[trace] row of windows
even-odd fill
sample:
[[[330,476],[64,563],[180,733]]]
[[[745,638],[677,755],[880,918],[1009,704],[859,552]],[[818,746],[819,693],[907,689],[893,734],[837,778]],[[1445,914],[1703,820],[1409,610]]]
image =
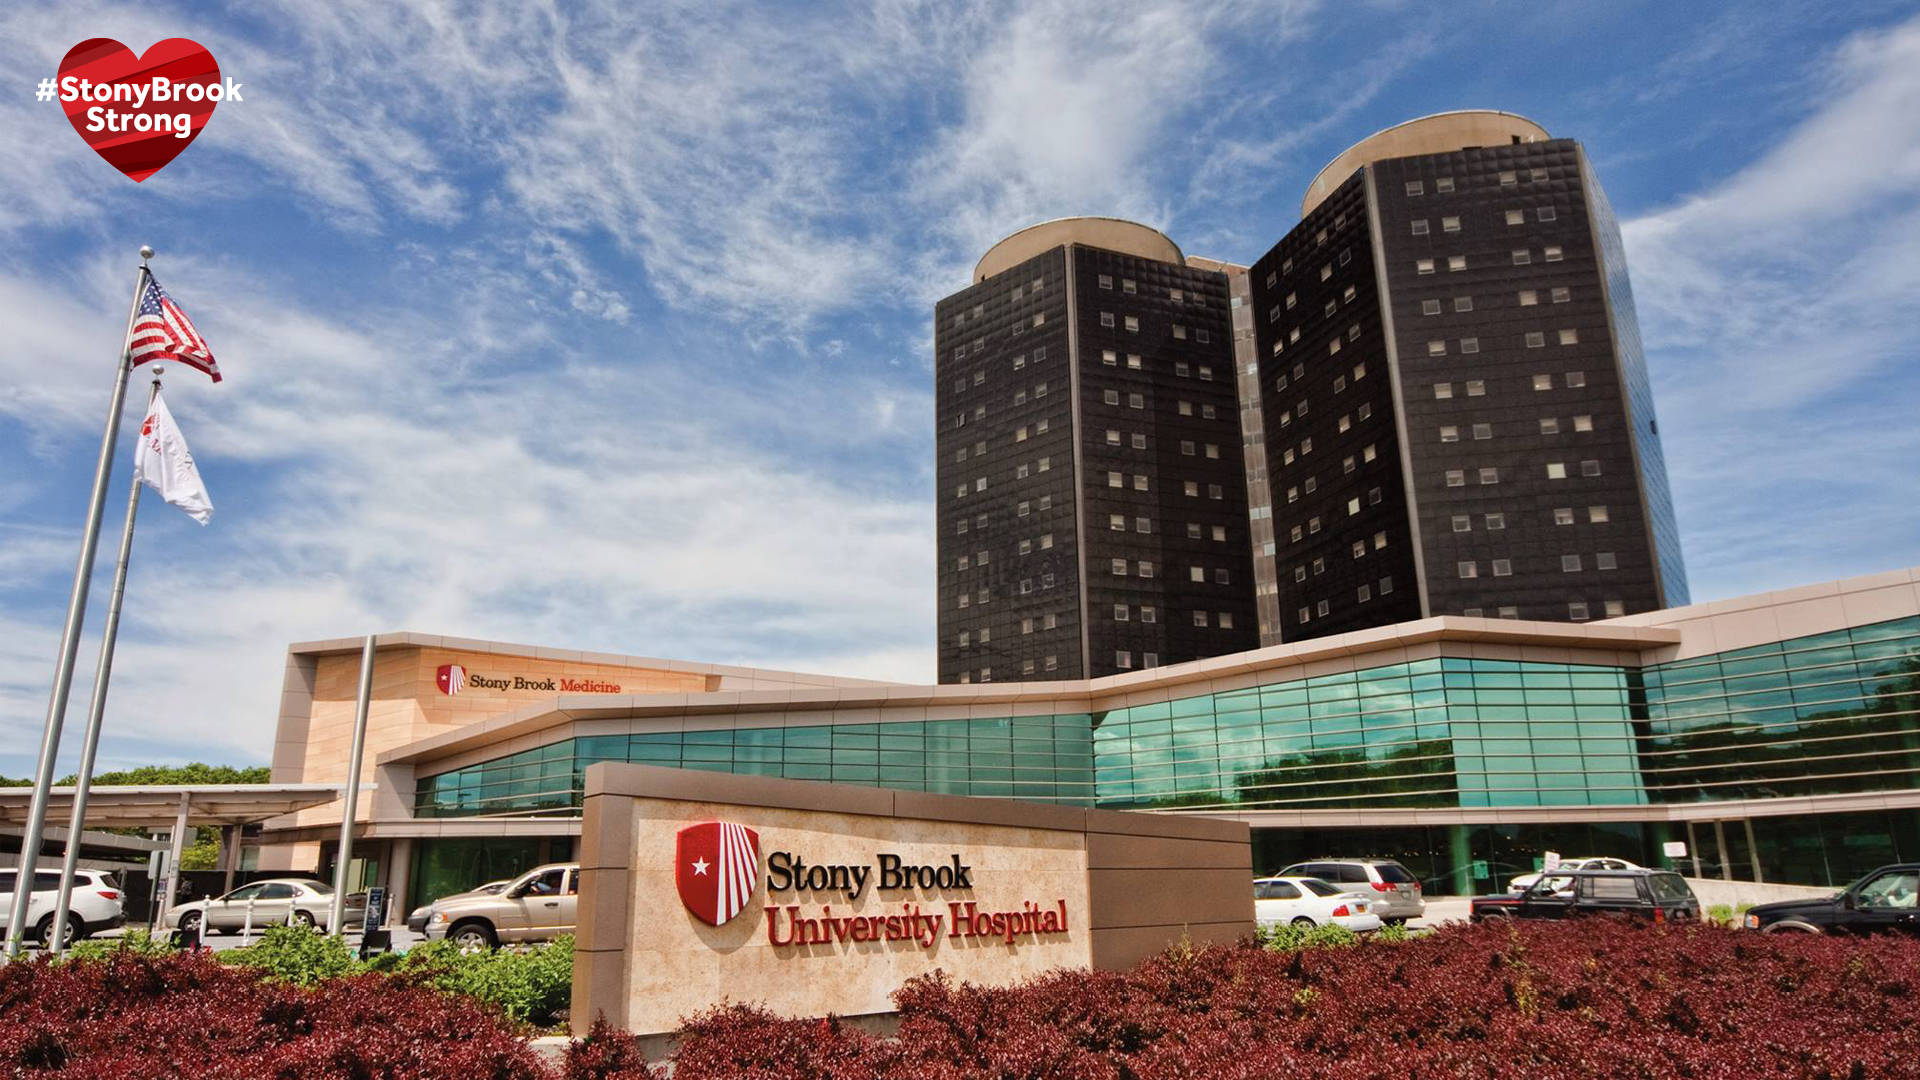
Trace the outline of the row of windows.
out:
[[[1559,507],[1550,511],[1555,526],[1571,526],[1577,523],[1576,509],[1572,507]],[[1481,515],[1483,528],[1489,531],[1500,531],[1506,528],[1506,514],[1502,512],[1486,512]],[[1604,505],[1592,505],[1585,508],[1589,523],[1599,524],[1611,522],[1609,507]],[[1472,532],[1473,528],[1473,514],[1456,514],[1450,516],[1451,530],[1456,533]]]
[[[1028,364],[1030,354],[1032,362],[1036,365],[1047,358],[1047,349],[1043,345],[1032,350],[1031,354],[1025,353],[1018,354],[1011,359],[1011,368],[1016,371],[1023,370]],[[977,386],[985,383],[987,374],[985,369],[977,369],[969,376],[963,375],[955,379],[954,388],[956,392],[964,392],[970,386]],[[984,351],[985,340],[974,342],[971,347],[974,352]],[[968,346],[963,346],[955,352],[955,360],[965,356],[968,350]]]
[[[1175,304],[1184,304],[1187,297],[1185,290],[1177,287],[1168,287],[1168,299]],[[1133,279],[1127,278],[1120,278],[1121,292],[1128,294],[1136,294],[1138,290],[1137,282]],[[1110,292],[1114,287],[1115,279],[1112,275],[1102,274],[1097,278],[1099,288]]]
[[[1034,277],[1029,283],[1015,286],[1010,296],[1010,300],[1017,301],[1028,295],[1038,296],[1044,290],[1046,282],[1045,274]],[[951,326],[957,329],[970,320],[977,321],[985,316],[985,303],[973,305],[969,311],[956,312],[951,319]]]
[[[1310,569],[1313,576],[1318,576],[1326,572],[1326,557],[1316,557],[1309,563],[1300,563],[1293,568],[1293,578],[1296,583],[1303,583],[1307,581]],[[1366,538],[1352,542],[1351,548],[1352,557],[1357,560],[1365,556],[1369,549],[1369,542]],[[1390,544],[1386,531],[1376,531],[1371,538],[1371,550],[1382,550]]]
[[[1550,263],[1562,262],[1565,257],[1563,245],[1545,245],[1540,253],[1542,261]],[[1468,269],[1468,260],[1465,254],[1446,255],[1446,267],[1449,272],[1456,272]],[[1529,265],[1534,261],[1530,248],[1511,249],[1510,257],[1513,265]],[[1420,275],[1431,275],[1437,272],[1437,260],[1433,258],[1422,258],[1415,261],[1416,273]]]
[[[1586,568],[1586,560],[1582,554],[1571,553],[1560,555],[1561,571],[1567,573],[1583,572]],[[1616,570],[1618,566],[1616,554],[1612,552],[1599,552],[1593,556],[1593,569],[1605,571]],[[1480,563],[1476,560],[1461,560],[1456,563],[1457,577],[1463,579],[1472,579],[1480,577]],[[1489,569],[1492,577],[1506,577],[1512,575],[1512,560],[1508,558],[1490,559]]]
[[[1355,422],[1369,420],[1372,415],[1371,403],[1361,403],[1354,412],[1342,415],[1337,424],[1338,432],[1344,433],[1350,430]],[[1313,452],[1313,439],[1309,436],[1301,440],[1297,447],[1290,447],[1283,450],[1281,466],[1287,466]],[[1303,408],[1307,403],[1303,400],[1300,404]]]
[[[1516,187],[1521,181],[1522,173],[1518,170],[1509,170],[1498,173],[1498,183],[1500,187]],[[1435,179],[1435,192],[1440,193],[1453,193],[1456,189],[1455,178],[1447,175]],[[1424,180],[1410,180],[1405,183],[1405,192],[1408,197],[1417,197],[1425,194],[1426,189]],[[1530,182],[1545,182],[1550,178],[1546,168],[1532,168],[1526,171],[1525,177]]]
[[[1567,607],[1569,621],[1587,621],[1594,617],[1594,607],[1589,601],[1569,601]],[[1609,618],[1619,617],[1625,614],[1624,601],[1616,599],[1608,599],[1599,602],[1600,617]],[[1516,620],[1520,617],[1516,606],[1498,606],[1493,617]],[[1468,617],[1487,617],[1485,607],[1464,607],[1461,614]]]
[[[1544,331],[1533,331],[1524,333],[1523,341],[1526,348],[1542,348],[1547,344]],[[1580,343],[1578,329],[1569,328],[1557,330],[1557,340],[1559,345],[1574,345]],[[1432,357],[1448,355],[1448,342],[1444,339],[1430,339],[1427,343],[1427,356]],[[1459,351],[1464,354],[1475,354],[1481,351],[1479,337],[1467,337],[1459,339]]]
[[[1290,425],[1296,417],[1304,418],[1310,412],[1310,399],[1302,398],[1293,409],[1284,410],[1279,419],[1279,426],[1284,427]],[[1335,395],[1344,392],[1350,384],[1348,376],[1344,374],[1335,377],[1333,388]],[[1365,363],[1361,362],[1351,369],[1351,378],[1355,382],[1365,378],[1368,370]],[[1278,377],[1275,388],[1276,392],[1284,391],[1289,384],[1289,377],[1284,373]],[[1303,373],[1303,366],[1296,365],[1297,376]],[[1370,411],[1370,405],[1362,404],[1361,409]]]
[[[1342,471],[1349,474],[1355,472],[1359,463],[1370,463],[1377,459],[1377,444],[1368,443],[1357,455],[1350,455],[1343,458]],[[1309,495],[1317,490],[1317,477],[1310,475],[1305,477],[1301,484],[1289,486],[1286,490],[1286,502],[1291,503],[1298,501],[1303,491]]]
[[[1393,580],[1390,575],[1379,579],[1376,585],[1363,584],[1356,588],[1356,604],[1368,603],[1376,595],[1383,596],[1390,595],[1393,590]],[[1323,598],[1310,605],[1303,605],[1297,609],[1297,623],[1304,624],[1311,622],[1315,617],[1327,617],[1331,611],[1331,600]]]
[[[1562,373],[1562,384],[1567,388],[1577,389],[1587,387],[1586,372],[1577,370]],[[1466,397],[1485,397],[1487,380],[1482,379],[1464,380],[1462,386]],[[1535,391],[1552,390],[1555,386],[1553,373],[1536,373],[1531,378],[1531,385]],[[1440,382],[1432,384],[1434,398],[1440,400],[1450,399],[1456,396],[1453,382]]]
[[[1506,225],[1513,226],[1524,224],[1527,218],[1524,209],[1515,208],[1504,210],[1504,220]],[[1457,216],[1443,216],[1440,220],[1443,233],[1458,233],[1462,231],[1461,217]],[[1429,220],[1424,218],[1411,220],[1411,235],[1418,236],[1431,235]],[[1537,220],[1544,223],[1557,220],[1557,209],[1552,206],[1541,206],[1536,209]]]
[[[1492,439],[1494,435],[1493,424],[1484,422],[1468,425],[1472,440],[1480,441]],[[1457,425],[1440,425],[1438,429],[1438,440],[1443,443],[1456,443],[1461,441],[1461,427]],[[1572,417],[1570,430],[1574,432],[1593,432],[1593,420],[1591,415],[1582,414]],[[1562,427],[1559,419],[1550,417],[1538,420],[1539,433],[1545,435],[1560,434]]]

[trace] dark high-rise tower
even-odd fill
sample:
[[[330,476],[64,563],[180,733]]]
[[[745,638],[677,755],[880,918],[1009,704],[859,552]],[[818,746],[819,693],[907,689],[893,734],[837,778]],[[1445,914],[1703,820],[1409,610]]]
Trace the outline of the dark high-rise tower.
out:
[[[1687,586],[1618,228],[1581,145],[1508,113],[1469,111],[1423,118],[1380,132],[1343,153],[1312,182],[1299,225],[1254,265],[1250,276],[1283,636],[1291,641],[1441,613],[1581,621],[1687,603]]]
[[[1188,266],[1177,246],[1154,229],[1113,219],[1072,218],[1030,227],[1001,241],[980,260],[971,286],[936,304],[937,480],[940,682],[1084,678],[1250,649],[1258,644],[1227,281],[1223,273]]]

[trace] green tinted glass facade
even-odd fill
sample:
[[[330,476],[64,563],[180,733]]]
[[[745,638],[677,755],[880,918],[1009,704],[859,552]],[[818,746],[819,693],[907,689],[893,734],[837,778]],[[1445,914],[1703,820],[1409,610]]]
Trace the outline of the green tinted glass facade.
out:
[[[1636,776],[1627,674],[1620,668],[1445,658],[1374,668],[1107,712],[1094,735],[1098,805],[1116,807],[1304,808],[1350,806],[1498,806],[1632,804],[1647,801]]]
[[[1639,764],[1650,796],[1659,803],[1909,789],[1920,775],[1920,618],[1906,618],[1646,668],[1632,675],[1647,727]]]
[[[576,813],[581,803],[585,769],[596,762],[617,761],[965,795],[1085,804],[1092,798],[1092,719],[1087,713],[1050,716],[700,731],[580,737],[420,780],[416,791],[417,816]]]
[[[1641,669],[1441,657],[1090,714],[682,732],[577,738],[420,780],[415,802],[421,816],[577,812],[588,764],[619,761],[970,795],[1128,808],[1250,809],[1361,806],[1513,806],[1620,805],[1911,788],[1920,774],[1920,619],[1905,619]]]

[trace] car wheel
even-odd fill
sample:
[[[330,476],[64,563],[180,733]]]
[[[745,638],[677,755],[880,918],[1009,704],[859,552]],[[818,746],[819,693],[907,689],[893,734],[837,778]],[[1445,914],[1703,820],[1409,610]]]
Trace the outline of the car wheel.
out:
[[[1410,919],[1403,917],[1389,917],[1382,920],[1384,924],[1397,927],[1405,927]]]
[[[497,938],[493,930],[486,923],[476,921],[459,924],[449,934],[447,938],[463,951],[474,951],[491,950],[497,946]]]
[[[179,929],[184,932],[201,932],[203,921],[202,913],[198,911],[191,911],[182,915],[179,924]]]
[[[293,921],[295,925],[309,929],[315,928],[316,923],[315,916],[309,911],[302,909],[296,909],[293,914]]]
[[[1820,928],[1811,924],[1800,922],[1789,921],[1772,924],[1764,928],[1762,933],[1821,934]]]
[[[1298,916],[1291,921],[1291,925],[1298,928],[1312,928],[1317,925],[1314,920],[1309,917],[1303,916]]]
[[[55,916],[50,913],[41,920],[36,929],[35,936],[43,948],[51,948],[55,930]],[[81,939],[84,933],[84,924],[79,918],[70,914],[68,918],[66,933],[66,943],[70,944]]]

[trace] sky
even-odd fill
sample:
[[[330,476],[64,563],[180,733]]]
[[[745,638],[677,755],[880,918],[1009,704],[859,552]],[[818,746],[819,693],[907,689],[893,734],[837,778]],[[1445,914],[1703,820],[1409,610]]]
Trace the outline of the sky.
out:
[[[157,248],[153,271],[215,349],[224,383],[175,367],[166,392],[217,507],[207,528],[149,497],[140,514],[100,765],[268,760],[287,643],[396,630],[923,682],[935,677],[931,307],[996,239],[1036,221],[1078,213],[1132,218],[1165,230],[1189,253],[1250,264],[1296,223],[1303,187],[1340,150],[1384,126],[1439,110],[1504,108],[1584,143],[1622,224],[1695,602],[1920,564],[1920,337],[1920,13],[1912,3],[1395,2],[1011,0],[461,4],[455,0],[254,0],[245,4],[149,2],[6,4],[0,17],[0,536],[0,775],[31,775],[139,245]],[[175,35],[200,41],[244,88],[179,158],[141,185],[110,169],[31,88],[81,39],[113,37],[137,50]],[[62,764],[76,759],[132,454],[123,430]]]

